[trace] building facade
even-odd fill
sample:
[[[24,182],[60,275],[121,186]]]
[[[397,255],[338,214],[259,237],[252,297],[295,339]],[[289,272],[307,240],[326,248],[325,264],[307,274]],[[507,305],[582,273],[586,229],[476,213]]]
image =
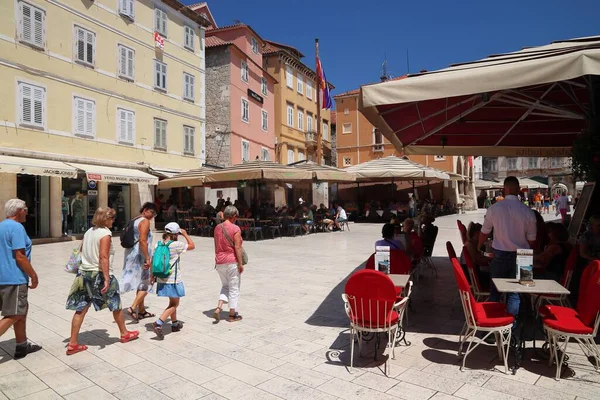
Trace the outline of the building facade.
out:
[[[315,71],[304,64],[301,60],[304,56],[295,48],[267,40],[263,50],[263,66],[278,82],[275,86],[275,134],[277,139],[276,152],[276,160],[284,165],[306,159],[316,161],[317,147],[317,98],[316,75]],[[320,114],[321,120],[322,148],[322,163],[331,165],[331,111],[322,109]]]
[[[122,228],[143,202],[151,200],[156,178],[148,172],[165,170],[180,171],[197,168],[204,162],[205,104],[204,18],[194,13],[175,0],[97,0],[93,1],[67,0],[12,0],[0,2],[0,84],[5,97],[0,106],[0,118],[3,130],[0,152],[3,156],[0,172],[0,208],[10,198],[18,196],[26,200],[30,214],[25,228],[32,237],[58,237],[68,231],[80,232],[89,226],[90,217],[97,206],[111,206],[117,209],[117,227]],[[26,160],[26,166],[17,171],[18,156]]]
[[[206,34],[207,108],[207,165],[228,166],[256,159],[275,160],[275,103],[274,88],[276,81],[262,66],[262,53],[263,41],[251,27],[241,24],[219,28],[209,29]]]

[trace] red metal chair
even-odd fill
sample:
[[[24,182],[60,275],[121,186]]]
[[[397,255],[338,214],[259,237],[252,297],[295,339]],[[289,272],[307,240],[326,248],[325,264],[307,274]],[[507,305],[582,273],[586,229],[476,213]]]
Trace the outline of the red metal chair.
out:
[[[464,368],[467,356],[478,346],[483,343],[491,334],[495,334],[499,357],[503,360],[506,374],[508,374],[508,366],[507,362],[512,328],[514,318],[511,314],[507,313],[505,304],[497,302],[477,302],[474,297],[468,282],[460,264],[456,258],[452,258],[452,264],[453,270],[455,275],[466,321],[459,338],[459,357],[462,353],[463,345],[467,340],[469,342],[466,353],[464,353],[461,370]],[[487,332],[482,340],[476,337],[477,331]]]
[[[459,220],[457,220],[457,224],[460,234],[463,245],[465,245],[468,239],[467,229],[463,223]]]
[[[477,301],[484,301],[488,299],[490,295],[490,291],[484,291],[483,286],[480,281],[478,272],[475,267],[475,265],[467,248],[463,245],[463,256],[466,264],[470,279],[471,285],[472,290]]]
[[[391,358],[395,358],[395,337],[399,326],[400,316],[397,310],[405,304],[408,298],[397,301],[396,289],[390,278],[382,272],[365,269],[353,274],[346,284],[342,298],[345,304],[345,310],[350,320],[351,342],[351,357],[350,368],[353,368],[354,340],[358,335],[359,354],[361,354],[363,334],[375,333],[375,351],[376,356],[379,348],[379,333],[388,333],[388,347],[391,347]],[[389,356],[386,362],[386,374],[389,370]]]
[[[447,240],[446,245],[446,246],[448,254],[450,261],[454,258],[457,258],[457,256],[454,248],[451,242]]]
[[[583,272],[581,280],[579,296],[576,309],[559,306],[549,305],[542,306],[539,310],[550,345],[550,355],[549,366],[555,360],[557,367],[555,379],[559,381],[569,341],[575,339],[586,356],[595,358],[595,370],[600,371],[600,351],[594,341],[600,324],[600,267],[600,261],[596,261],[590,263]],[[560,340],[564,340],[564,346],[560,347]]]
[[[579,254],[578,246],[573,246],[573,248],[571,251],[564,270],[563,275],[559,283],[567,289],[569,289],[574,271],[578,262]],[[537,305],[538,308],[546,302],[550,304],[554,304],[558,303],[558,305],[566,307],[572,307],[568,299],[568,295],[539,295]]]
[[[390,250],[390,274],[410,274],[411,268],[411,260],[405,252],[401,250]],[[365,269],[375,270],[375,253],[373,253],[368,259],[366,263]]]

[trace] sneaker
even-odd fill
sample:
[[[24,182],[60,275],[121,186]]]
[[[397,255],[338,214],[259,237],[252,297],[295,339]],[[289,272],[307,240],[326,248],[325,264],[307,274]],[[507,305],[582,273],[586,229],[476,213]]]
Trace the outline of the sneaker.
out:
[[[21,359],[27,356],[28,354],[36,352],[42,349],[42,347],[36,344],[28,343],[26,345],[20,346],[16,346],[15,354],[14,355],[14,359]]]
[[[153,329],[157,336],[158,341],[159,340],[163,340],[164,338],[164,334],[163,330],[162,325],[160,325],[155,322],[153,325]]]
[[[179,332],[183,327],[183,323],[180,321],[175,322],[177,323],[172,323],[171,326],[171,331],[174,332]]]

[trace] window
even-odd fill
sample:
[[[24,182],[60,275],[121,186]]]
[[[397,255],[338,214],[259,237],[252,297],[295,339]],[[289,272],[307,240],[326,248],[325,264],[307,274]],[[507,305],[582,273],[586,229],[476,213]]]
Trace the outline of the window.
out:
[[[510,157],[508,158],[507,159],[507,169],[511,171],[517,170],[517,158],[515,157]]]
[[[323,140],[329,141],[328,140],[328,129],[329,127],[327,121],[323,122],[323,127],[322,132]]]
[[[313,132],[313,118],[311,114],[307,114],[307,132]]]
[[[343,166],[345,167],[352,166],[352,161],[351,157],[344,157],[343,160]]]
[[[383,136],[378,128],[373,128],[373,151],[376,152],[380,152],[384,150],[383,141]]]
[[[299,150],[298,155],[298,161],[302,161],[305,160],[305,156],[304,152],[300,152]]]
[[[297,92],[300,94],[304,94],[304,84],[303,79],[301,75],[298,75],[297,78]]]
[[[195,78],[192,74],[184,73],[184,81],[183,98],[187,100],[194,101],[195,97]]]
[[[155,24],[154,28],[156,32],[159,32],[162,36],[167,37],[167,22],[168,20],[167,13],[160,9],[156,8],[155,8],[154,12],[155,18]]]
[[[497,158],[483,158],[483,171],[486,172],[496,172],[497,170]]]
[[[167,140],[166,136],[167,128],[167,121],[160,119],[154,118],[154,133],[155,131],[154,140],[154,149],[167,150]]]
[[[560,168],[562,167],[562,163],[560,158],[556,157],[551,157],[550,160],[550,168]]]
[[[95,101],[90,100],[79,97],[74,97],[74,109],[73,113],[74,117],[74,134],[79,135],[93,137],[95,136]]]
[[[248,82],[248,66],[247,62],[243,61],[241,61],[241,78],[244,82]]]
[[[135,126],[135,113],[132,111],[120,108],[117,109],[118,123],[118,141],[121,143],[134,144]]]
[[[95,33],[92,32],[80,27],[76,26],[75,29],[75,57],[76,61],[93,66],[95,61]]]
[[[250,161],[250,144],[248,141],[244,140],[242,140],[242,162]]]
[[[309,80],[307,83],[306,81],[306,96],[308,99],[312,99],[312,84]]]
[[[118,75],[123,78],[131,80],[135,79],[134,78],[134,58],[135,54],[134,50],[129,48],[122,45],[118,45],[119,62],[118,71]]]
[[[344,134],[348,134],[352,132],[352,124],[350,123],[343,123],[342,126],[342,133]]]
[[[300,110],[298,110],[298,116],[297,114],[298,120],[298,124],[297,126],[298,130],[303,131],[304,131],[304,112]]]
[[[293,128],[294,126],[294,108],[292,105],[288,104],[287,107],[287,124],[288,126]]]
[[[195,128],[190,126],[185,126],[184,124],[184,154],[189,155],[194,155],[195,151],[194,152],[195,146]]]
[[[45,117],[46,107],[45,103],[46,101],[46,89],[42,87],[22,82],[19,82],[20,108],[20,124],[29,125],[44,128],[46,119]]]
[[[45,48],[45,11],[27,3],[21,2],[19,4],[20,10],[19,33],[19,37],[21,41],[40,48]]]
[[[241,102],[241,117],[243,121],[248,122],[249,120],[249,105],[248,100],[244,99],[242,99]]]
[[[531,169],[535,169],[539,168],[539,158],[537,157],[529,157],[528,160],[528,168]]]
[[[436,155],[438,156],[434,156],[434,161],[445,161],[446,159],[446,157],[444,156]]]
[[[259,54],[259,47],[258,42],[253,36],[251,39],[251,44],[252,52],[255,54]]]
[[[293,72],[292,67],[288,66],[286,66],[286,86],[293,89]]]
[[[267,96],[268,92],[268,90],[267,79],[263,77],[261,79],[261,91],[264,96]]]
[[[349,115],[349,108],[345,108],[344,111],[344,115]]]
[[[294,150],[292,149],[288,149],[288,154],[287,159],[288,157],[287,163],[290,164],[295,162],[294,154]]]
[[[267,111],[263,110],[262,109],[261,115],[262,113],[262,122],[261,124],[263,132],[268,130],[268,115]]]
[[[155,71],[154,84],[155,89],[166,91],[167,87],[166,76],[167,78],[167,65],[157,60],[154,60],[154,67]]]
[[[186,25],[185,27],[184,25],[184,47],[192,51],[194,51],[195,43],[195,33],[192,27]]]
[[[270,155],[268,149],[267,149],[263,147],[261,150],[261,160],[265,161],[269,161],[270,159]]]
[[[134,20],[135,15],[134,11],[136,10],[134,8],[135,0],[119,0],[119,13],[124,16],[132,20]]]

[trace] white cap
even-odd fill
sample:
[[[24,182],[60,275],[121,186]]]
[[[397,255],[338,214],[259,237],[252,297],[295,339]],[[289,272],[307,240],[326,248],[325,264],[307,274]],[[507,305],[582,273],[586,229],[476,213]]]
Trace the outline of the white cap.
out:
[[[304,201],[302,197],[300,197],[298,201],[300,204],[303,204]]]
[[[180,232],[180,226],[175,222],[171,222],[167,224],[166,224],[165,228],[164,228],[167,233],[174,234],[179,234]]]

